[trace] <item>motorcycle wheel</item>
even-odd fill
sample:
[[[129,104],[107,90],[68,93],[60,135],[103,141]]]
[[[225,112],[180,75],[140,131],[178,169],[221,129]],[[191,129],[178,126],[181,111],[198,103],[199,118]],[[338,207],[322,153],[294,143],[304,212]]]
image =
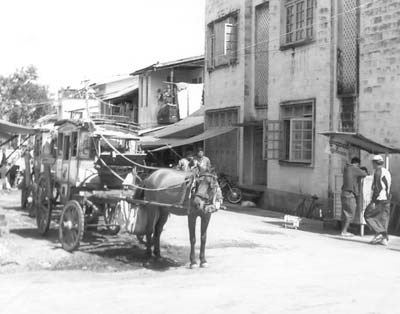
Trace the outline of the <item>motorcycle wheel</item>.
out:
[[[227,199],[230,203],[235,204],[239,203],[242,199],[242,191],[238,188],[233,187],[233,188],[230,189],[227,194]]]

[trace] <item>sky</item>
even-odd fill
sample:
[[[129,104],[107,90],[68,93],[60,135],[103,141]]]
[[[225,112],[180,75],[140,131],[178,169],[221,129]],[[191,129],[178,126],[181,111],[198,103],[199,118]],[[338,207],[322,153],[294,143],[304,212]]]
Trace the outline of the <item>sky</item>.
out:
[[[93,81],[105,79],[112,76],[128,74],[139,68],[155,63],[204,54],[204,22],[205,0],[33,0],[1,0],[0,19],[0,75],[8,75],[18,68],[32,64],[38,68],[40,82],[55,90],[60,87],[75,87],[80,85],[82,81],[88,79]]]

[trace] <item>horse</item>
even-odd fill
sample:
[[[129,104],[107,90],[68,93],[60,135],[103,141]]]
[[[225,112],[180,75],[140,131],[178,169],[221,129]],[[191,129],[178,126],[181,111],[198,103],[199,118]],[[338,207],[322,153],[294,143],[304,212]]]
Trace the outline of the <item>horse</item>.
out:
[[[201,233],[200,266],[205,267],[208,265],[205,257],[205,249],[207,234],[207,230],[212,213],[217,210],[218,205],[218,201],[222,201],[222,194],[220,191],[216,175],[211,173],[202,173],[196,176],[192,173],[167,168],[157,170],[144,180],[140,195],[135,196],[146,201],[161,203],[170,205],[166,207],[158,205],[148,204],[144,205],[148,216],[146,228],[146,263],[148,265],[153,253],[157,259],[161,258],[160,245],[160,237],[164,226],[168,219],[170,213],[181,216],[188,216],[188,222],[190,243],[191,247],[190,252],[190,267],[192,268],[197,265],[195,254],[195,241],[196,243],[195,229],[197,217],[201,217]],[[154,250],[152,253],[152,245],[154,245]]]

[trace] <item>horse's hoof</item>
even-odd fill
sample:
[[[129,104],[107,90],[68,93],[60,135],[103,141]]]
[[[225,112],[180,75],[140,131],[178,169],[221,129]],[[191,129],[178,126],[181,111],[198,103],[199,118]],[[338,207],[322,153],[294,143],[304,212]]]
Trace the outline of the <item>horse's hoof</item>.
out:
[[[149,268],[151,264],[150,261],[144,261],[146,262],[142,262],[144,263],[142,264],[144,268]]]
[[[208,267],[208,263],[206,262],[202,262],[200,265],[201,268],[207,268]]]
[[[198,268],[198,265],[195,261],[194,263],[190,263],[190,267],[189,265],[190,269],[192,269]]]
[[[159,254],[155,254],[154,257],[155,260],[158,261],[162,259],[162,256]]]

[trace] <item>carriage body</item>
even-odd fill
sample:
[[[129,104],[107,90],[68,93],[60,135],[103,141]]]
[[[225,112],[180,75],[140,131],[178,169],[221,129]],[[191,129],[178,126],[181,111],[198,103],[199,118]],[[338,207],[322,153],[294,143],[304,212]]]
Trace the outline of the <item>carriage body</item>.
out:
[[[45,142],[51,144],[48,150],[42,149],[43,138],[38,135],[34,161],[40,177],[37,187],[36,210],[38,229],[41,234],[46,234],[49,230],[51,219],[59,223],[59,237],[64,249],[71,251],[77,248],[83,236],[83,232],[89,227],[98,227],[101,221],[103,226],[116,233],[120,230],[116,222],[115,212],[118,196],[126,192],[123,187],[123,181],[129,173],[136,172],[136,166],[144,163],[145,154],[138,149],[137,128],[127,125],[123,125],[113,122],[96,124],[92,121],[86,122],[75,120],[62,120],[55,123],[55,131]],[[98,197],[99,192],[103,197]]]

